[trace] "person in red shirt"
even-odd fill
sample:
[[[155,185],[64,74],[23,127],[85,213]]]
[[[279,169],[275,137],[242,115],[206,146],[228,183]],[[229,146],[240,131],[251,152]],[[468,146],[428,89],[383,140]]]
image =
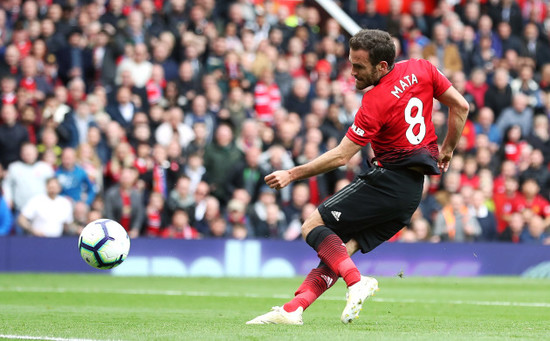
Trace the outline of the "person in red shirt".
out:
[[[478,174],[477,175],[478,169],[476,158],[472,156],[465,159],[463,171],[461,175],[460,185],[461,187],[468,186],[472,187],[474,189],[479,189],[480,185],[480,178]]]
[[[500,192],[494,194],[493,198],[495,206],[495,214],[497,221],[497,232],[502,233],[506,227],[510,219],[510,216],[513,211],[513,204],[518,196],[519,196],[518,191],[519,186],[516,177],[507,177],[504,181],[504,192],[500,193]]]
[[[512,212],[522,212],[526,209],[530,210],[535,214],[539,215],[545,219],[545,226],[550,226],[550,202],[540,195],[540,188],[535,178],[526,178],[521,185],[521,192],[512,203]]]
[[[172,217],[172,224],[161,231],[161,237],[164,238],[189,239],[198,239],[201,237],[198,231],[193,227],[189,225],[189,217],[187,212],[181,208],[177,208],[174,213]]]
[[[256,117],[259,121],[266,123],[270,126],[273,124],[275,111],[281,106],[281,93],[277,84],[274,80],[273,70],[266,68],[262,73],[254,89],[254,97]]]
[[[512,125],[506,132],[505,137],[505,141],[502,146],[502,151],[504,159],[513,161],[517,165],[519,165],[523,151],[529,144],[522,138],[521,133],[521,129],[519,125]]]
[[[518,173],[517,167],[513,161],[509,160],[504,160],[501,167],[500,175],[496,176],[493,182],[493,191],[495,196],[499,194],[503,194],[505,191],[505,182],[507,178],[513,177],[517,177]]]
[[[316,252],[321,261],[318,267],[312,270],[295,293],[295,297],[282,307],[275,307],[269,312],[250,320],[246,324],[303,324],[301,313],[342,276],[348,287],[347,303],[341,316],[341,321],[346,324],[358,317],[364,301],[378,289],[377,279],[361,275],[350,256],[360,250],[365,254],[390,238],[409,222],[421,199],[425,175],[438,174],[447,170],[463,129],[469,110],[469,104],[451,84],[449,80],[427,60],[415,59],[395,63],[396,47],[390,35],[384,31],[362,29],[351,38],[349,59],[352,66],[351,72],[357,90],[366,90],[354,121],[339,145],[311,161],[287,170],[278,170],[266,176],[265,181],[271,188],[279,190],[294,182],[324,173],[344,165],[365,146],[370,144],[375,156],[368,169],[357,177],[348,185],[323,202],[302,224],[302,234],[306,241]],[[449,114],[447,134],[439,151],[432,116],[434,97],[449,108]]]

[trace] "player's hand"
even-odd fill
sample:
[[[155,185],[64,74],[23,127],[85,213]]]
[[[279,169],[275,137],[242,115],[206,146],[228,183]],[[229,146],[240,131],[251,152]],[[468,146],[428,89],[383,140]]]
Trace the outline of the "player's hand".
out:
[[[272,173],[266,176],[264,179],[266,183],[270,188],[278,190],[283,188],[287,186],[291,181],[291,176],[289,171],[285,170],[280,170]]]
[[[442,173],[447,171],[449,167],[451,159],[452,159],[453,154],[452,150],[451,152],[442,152],[444,151],[440,152],[438,162],[438,167],[439,169]]]

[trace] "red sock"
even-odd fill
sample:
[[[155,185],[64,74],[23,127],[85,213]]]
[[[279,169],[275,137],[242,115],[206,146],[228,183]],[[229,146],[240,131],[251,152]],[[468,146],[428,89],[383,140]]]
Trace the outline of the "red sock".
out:
[[[338,280],[338,276],[327,266],[325,264],[321,264],[318,268],[312,269],[304,281],[295,293],[295,297],[283,306],[284,310],[288,312],[292,312],[301,307],[305,310],[323,293],[327,290]]]
[[[345,245],[342,241],[336,234],[332,233],[324,238],[324,239],[319,245],[317,249],[318,255],[322,262],[324,263],[338,275],[342,277],[346,283],[348,287],[360,281],[361,275],[354,263],[348,255]]]

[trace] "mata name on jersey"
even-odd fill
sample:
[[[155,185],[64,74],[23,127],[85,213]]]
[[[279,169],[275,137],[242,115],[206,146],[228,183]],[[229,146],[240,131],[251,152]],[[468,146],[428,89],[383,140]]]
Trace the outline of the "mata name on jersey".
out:
[[[397,98],[399,99],[400,98],[399,93],[403,93],[404,92],[406,88],[410,87],[415,84],[418,84],[418,80],[415,74],[414,73],[410,75],[408,75],[403,77],[403,79],[399,80],[399,86],[397,85],[394,86],[394,90],[390,92],[393,95]]]

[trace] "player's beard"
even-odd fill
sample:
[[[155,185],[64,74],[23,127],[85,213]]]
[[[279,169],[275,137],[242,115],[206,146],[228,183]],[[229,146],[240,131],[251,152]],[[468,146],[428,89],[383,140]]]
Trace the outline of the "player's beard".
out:
[[[371,73],[366,75],[360,79],[356,78],[355,85],[357,90],[363,90],[370,86],[375,85],[379,82],[380,78],[377,73],[376,69],[374,69]]]

